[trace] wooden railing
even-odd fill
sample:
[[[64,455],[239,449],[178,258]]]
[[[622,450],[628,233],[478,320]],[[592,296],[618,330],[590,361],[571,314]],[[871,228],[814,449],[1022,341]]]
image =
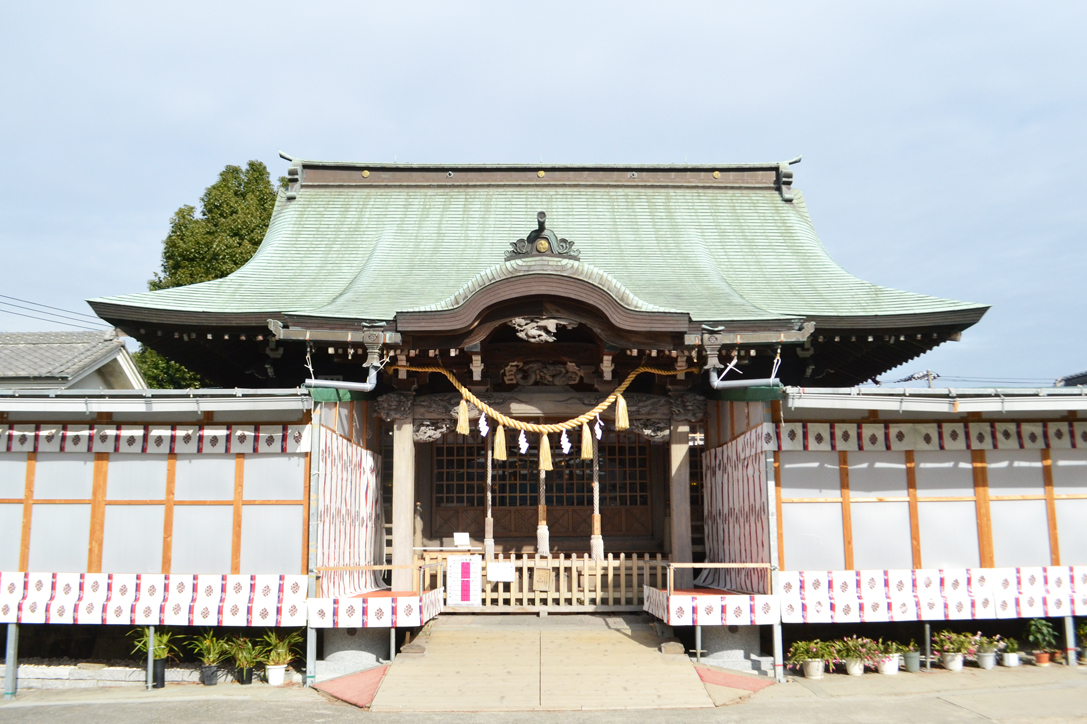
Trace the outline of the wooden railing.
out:
[[[667,585],[667,562],[658,553],[653,556],[621,553],[616,557],[610,554],[600,561],[593,561],[588,554],[559,554],[550,556],[524,555],[496,556],[494,563],[513,563],[514,579],[510,582],[491,581],[488,577],[488,562],[483,560],[481,583],[481,607],[452,606],[444,610],[452,612],[533,612],[544,610],[578,612],[641,611],[644,603],[644,585],[661,588]],[[425,563],[444,560],[446,555],[428,551],[418,560]],[[427,568],[426,579],[439,574]]]
[[[322,578],[322,573],[333,571],[387,571],[411,569],[416,572],[413,576],[413,592],[419,594],[435,589],[442,585],[444,576],[444,561],[440,560],[428,561],[417,560],[412,564],[391,565],[393,564],[354,566],[329,566],[316,568],[318,598],[327,595]]]

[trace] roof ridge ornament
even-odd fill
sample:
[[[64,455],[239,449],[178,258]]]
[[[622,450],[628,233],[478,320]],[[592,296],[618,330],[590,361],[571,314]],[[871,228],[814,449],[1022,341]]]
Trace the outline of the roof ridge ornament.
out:
[[[529,233],[526,237],[510,243],[511,249],[505,252],[505,261],[538,256],[548,256],[580,260],[580,250],[574,248],[574,242],[557,236],[554,232],[546,228],[546,214],[543,210],[537,213],[538,228]]]

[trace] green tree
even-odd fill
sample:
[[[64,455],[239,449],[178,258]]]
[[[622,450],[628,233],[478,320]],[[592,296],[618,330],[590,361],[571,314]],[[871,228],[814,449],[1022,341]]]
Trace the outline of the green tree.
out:
[[[149,289],[157,290],[209,281],[226,276],[245,264],[258,249],[266,231],[275,204],[276,190],[271,182],[267,167],[261,161],[251,160],[243,168],[229,164],[220,172],[218,180],[206,189],[200,200],[200,212],[190,205],[181,206],[171,219],[169,232],[163,243],[161,269],[149,282]],[[151,388],[195,388],[206,384],[201,376],[143,346],[133,357]],[[285,186],[286,178],[279,178],[280,188]]]

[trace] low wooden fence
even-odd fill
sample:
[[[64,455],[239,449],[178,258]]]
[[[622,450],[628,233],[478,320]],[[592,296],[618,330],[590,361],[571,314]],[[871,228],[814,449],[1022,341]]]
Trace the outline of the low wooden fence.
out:
[[[667,560],[660,555],[610,554],[603,559],[594,561],[586,554],[561,554],[551,556],[525,555],[499,555],[491,562],[483,560],[481,583],[481,607],[447,606],[444,610],[452,612],[534,612],[545,610],[560,612],[606,612],[639,611],[643,609],[645,584],[659,589],[667,586]],[[494,563],[513,564],[514,574],[512,581],[490,581],[487,568]],[[449,554],[430,552],[419,558],[419,562],[426,564],[444,560]],[[429,567],[422,574],[428,579],[423,584],[429,588],[429,577],[439,573]]]

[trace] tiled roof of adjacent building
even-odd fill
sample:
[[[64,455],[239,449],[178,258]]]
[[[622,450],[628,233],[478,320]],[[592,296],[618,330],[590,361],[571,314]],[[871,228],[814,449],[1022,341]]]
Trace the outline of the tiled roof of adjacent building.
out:
[[[103,360],[116,354],[125,345],[113,330],[105,332],[50,332],[0,333],[0,379],[18,378],[67,380],[77,377],[99,365]]]

